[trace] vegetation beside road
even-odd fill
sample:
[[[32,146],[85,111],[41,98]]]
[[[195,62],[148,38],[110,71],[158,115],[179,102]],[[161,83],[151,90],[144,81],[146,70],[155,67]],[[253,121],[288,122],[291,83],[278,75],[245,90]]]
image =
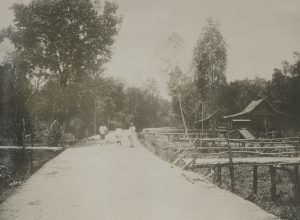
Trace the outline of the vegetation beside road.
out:
[[[30,150],[25,151],[9,149],[10,150],[1,150],[0,153],[0,203],[4,201],[13,191],[17,187],[22,184],[36,171],[40,168],[48,161],[58,155],[62,151],[35,150],[32,155]],[[32,157],[33,162],[31,165],[31,158]]]

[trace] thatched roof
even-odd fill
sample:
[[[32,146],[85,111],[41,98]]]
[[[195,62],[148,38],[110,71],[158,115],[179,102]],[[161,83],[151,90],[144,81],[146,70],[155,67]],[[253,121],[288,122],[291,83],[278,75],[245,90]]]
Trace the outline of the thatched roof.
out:
[[[240,116],[242,116],[250,113],[262,103],[267,100],[263,99],[260,99],[260,100],[250,102],[241,112],[231,115],[225,116],[223,117],[224,119],[233,118]],[[267,104],[274,113],[283,115],[289,117],[288,115],[275,110],[276,109],[274,109],[266,102]]]

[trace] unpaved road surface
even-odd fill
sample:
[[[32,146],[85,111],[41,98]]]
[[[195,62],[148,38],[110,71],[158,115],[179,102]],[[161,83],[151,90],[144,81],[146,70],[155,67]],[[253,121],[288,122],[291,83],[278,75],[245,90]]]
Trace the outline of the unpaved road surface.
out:
[[[113,142],[114,134],[110,135],[108,143],[101,147],[98,141],[92,141],[82,147],[70,148],[46,164],[37,172],[0,206],[0,220],[7,220],[142,220],[206,220],[217,219],[240,220],[247,219],[256,220],[277,219],[272,215],[267,213],[251,203],[235,195],[220,189],[205,181],[201,176],[180,170],[161,160],[136,143],[135,148],[130,148],[126,132],[125,131],[122,146],[117,145]]]

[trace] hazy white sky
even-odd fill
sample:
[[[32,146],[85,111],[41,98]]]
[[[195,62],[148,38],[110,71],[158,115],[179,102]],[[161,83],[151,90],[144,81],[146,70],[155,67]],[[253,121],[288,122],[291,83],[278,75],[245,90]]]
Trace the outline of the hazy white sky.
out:
[[[124,17],[121,29],[115,45],[113,59],[107,66],[107,74],[122,77],[130,84],[138,84],[150,77],[155,77],[163,88],[167,78],[161,71],[162,48],[168,37],[173,32],[177,33],[184,40],[184,47],[182,51],[182,68],[188,70],[191,63],[193,49],[207,18],[213,17],[221,22],[221,31],[228,45],[228,64],[226,76],[229,81],[247,77],[252,78],[256,76],[271,78],[274,67],[280,67],[283,59],[292,59],[292,51],[300,51],[300,0],[294,0],[171,0],[116,0],[119,4],[119,11]],[[28,0],[1,0],[0,17],[0,28],[10,23],[12,19],[12,12],[8,11],[8,7],[14,2],[24,2]]]

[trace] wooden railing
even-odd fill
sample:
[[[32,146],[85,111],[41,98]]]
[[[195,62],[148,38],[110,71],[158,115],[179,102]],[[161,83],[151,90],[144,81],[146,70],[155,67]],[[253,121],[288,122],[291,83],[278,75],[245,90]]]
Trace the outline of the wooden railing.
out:
[[[189,137],[185,137],[183,133],[159,133],[143,132],[144,135],[149,135],[153,138],[163,136],[167,136],[170,142],[173,136],[180,136],[179,141],[183,143],[180,147],[176,147],[172,146],[172,142],[162,148],[162,150],[173,151],[177,152],[178,156],[172,164],[176,164],[182,161],[184,162],[183,169],[194,169],[197,167],[207,167],[211,166],[217,169],[217,182],[221,185],[221,173],[224,166],[229,168],[231,187],[231,191],[235,192],[235,182],[234,167],[241,165],[249,165],[253,166],[253,193],[257,194],[257,183],[258,179],[257,170],[258,166],[268,166],[271,179],[271,197],[274,201],[276,197],[276,169],[282,166],[293,166],[294,170],[294,187],[295,199],[300,203],[300,183],[299,179],[300,151],[300,137],[277,138],[271,139],[256,139],[252,140],[242,139],[218,138],[200,138],[199,133],[190,133]],[[195,137],[191,137],[191,135],[196,135]]]

